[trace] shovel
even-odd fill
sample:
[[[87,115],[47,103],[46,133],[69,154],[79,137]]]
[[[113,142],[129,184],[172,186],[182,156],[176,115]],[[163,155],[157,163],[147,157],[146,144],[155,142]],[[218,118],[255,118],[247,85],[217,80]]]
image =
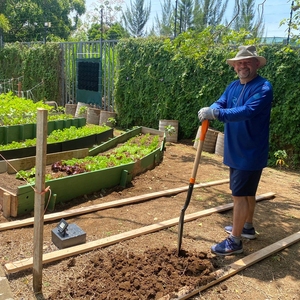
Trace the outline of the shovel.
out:
[[[182,240],[183,229],[184,219],[185,212],[190,202],[191,197],[192,193],[199,164],[203,147],[204,142],[207,130],[208,130],[209,122],[208,120],[204,120],[201,127],[199,141],[197,148],[196,157],[195,157],[193,169],[191,177],[189,182],[189,186],[186,200],[181,212],[179,219],[178,236],[178,246],[177,250],[179,256],[180,253]]]

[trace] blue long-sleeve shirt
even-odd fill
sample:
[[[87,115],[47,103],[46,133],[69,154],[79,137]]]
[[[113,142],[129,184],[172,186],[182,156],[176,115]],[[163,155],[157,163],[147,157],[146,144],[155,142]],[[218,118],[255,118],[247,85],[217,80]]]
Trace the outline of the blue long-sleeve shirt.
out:
[[[271,106],[273,98],[273,89],[271,83],[262,77],[258,76],[251,81],[245,84],[241,84],[239,80],[233,81],[226,89],[222,95],[211,107],[219,109],[219,114],[218,119],[225,123],[224,134],[224,164],[230,167],[241,170],[259,170],[263,168],[267,165],[269,146],[269,129]]]

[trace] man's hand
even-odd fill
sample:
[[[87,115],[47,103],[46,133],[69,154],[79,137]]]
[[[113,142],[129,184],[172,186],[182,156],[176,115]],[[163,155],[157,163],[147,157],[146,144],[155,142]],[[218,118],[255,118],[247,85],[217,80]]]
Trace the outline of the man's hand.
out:
[[[201,123],[204,120],[212,120],[216,119],[219,114],[219,110],[210,108],[211,107],[204,107],[198,111],[198,117]]]

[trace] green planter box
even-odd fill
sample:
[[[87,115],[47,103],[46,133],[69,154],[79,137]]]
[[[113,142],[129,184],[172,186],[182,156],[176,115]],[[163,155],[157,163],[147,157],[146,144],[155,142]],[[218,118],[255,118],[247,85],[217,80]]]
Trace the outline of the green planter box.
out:
[[[68,202],[77,197],[87,194],[89,194],[102,189],[109,188],[119,185],[124,186],[132,180],[137,175],[149,169],[152,169],[162,161],[165,144],[165,137],[162,143],[159,148],[158,148],[148,155],[136,162],[97,171],[89,172],[71,176],[48,181],[46,182],[46,186],[49,186],[51,190],[51,199],[48,207],[53,207],[58,203]],[[20,216],[32,212],[34,208],[34,191],[31,185],[24,185],[18,187],[15,199],[16,203],[12,204],[16,209],[16,213],[12,212],[12,216]],[[147,128],[143,127],[138,127],[97,147],[91,150],[90,153],[98,154],[109,149],[108,147],[113,147],[119,143],[121,143],[140,133],[145,133],[149,132]],[[161,131],[150,129],[151,133],[161,135]],[[46,200],[49,196],[49,192],[45,196]]]
[[[111,138],[113,138],[113,130],[112,128],[108,130],[99,134],[96,134],[76,139],[57,143],[47,144],[47,153],[52,153],[65,151],[78,149],[85,148],[91,148],[101,143],[105,142]],[[4,150],[0,151],[0,152],[6,160],[11,159],[22,158],[36,155],[36,147],[27,147],[25,148],[16,149],[8,150]],[[0,156],[0,161],[4,159]]]
[[[36,124],[19,124],[21,125],[4,126],[0,126],[0,144],[5,145],[14,141],[18,142],[27,139],[31,139],[36,138]],[[75,118],[73,119],[62,120],[50,121],[48,123],[48,135],[54,130],[68,128],[74,126],[78,128],[86,125],[86,118]]]

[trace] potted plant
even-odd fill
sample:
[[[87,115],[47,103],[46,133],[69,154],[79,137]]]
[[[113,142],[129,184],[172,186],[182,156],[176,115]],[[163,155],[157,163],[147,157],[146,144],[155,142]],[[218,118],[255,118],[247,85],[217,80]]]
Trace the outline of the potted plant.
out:
[[[169,142],[177,142],[178,140],[178,121],[176,120],[159,120],[159,129],[160,131],[164,131],[166,136],[166,141]]]
[[[111,118],[108,118],[106,125],[110,127],[115,127],[117,123],[116,119],[113,117],[109,117]]]

